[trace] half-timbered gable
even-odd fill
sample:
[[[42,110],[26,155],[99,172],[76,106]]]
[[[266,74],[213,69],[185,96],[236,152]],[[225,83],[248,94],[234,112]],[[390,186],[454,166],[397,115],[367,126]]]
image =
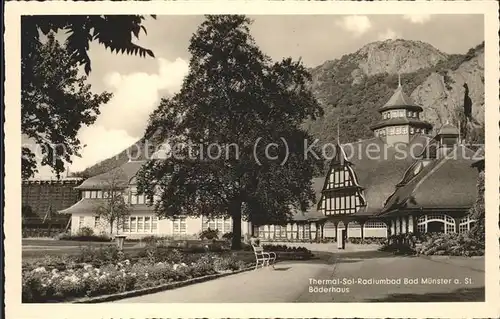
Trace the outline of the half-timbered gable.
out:
[[[364,205],[364,201],[362,193],[362,189],[358,184],[356,175],[352,167],[352,164],[345,158],[345,154],[340,146],[337,146],[336,156],[333,160],[327,175],[323,189],[319,208],[326,215],[337,215],[354,214],[358,209]]]

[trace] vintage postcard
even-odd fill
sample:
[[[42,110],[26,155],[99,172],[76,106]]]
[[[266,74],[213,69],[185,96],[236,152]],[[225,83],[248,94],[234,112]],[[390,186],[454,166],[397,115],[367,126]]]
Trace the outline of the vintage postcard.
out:
[[[172,318],[179,317],[288,318],[335,317],[380,318],[483,318],[500,316],[499,247],[499,73],[498,4],[492,1],[362,2],[229,1],[73,2],[11,2],[5,5],[5,100],[5,266],[6,312],[8,318]]]

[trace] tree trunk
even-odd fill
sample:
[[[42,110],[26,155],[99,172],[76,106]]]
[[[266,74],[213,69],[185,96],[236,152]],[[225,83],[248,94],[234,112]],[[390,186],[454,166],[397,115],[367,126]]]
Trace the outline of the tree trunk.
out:
[[[110,223],[110,235],[114,234],[113,233],[113,225],[114,223],[111,219],[109,223]]]
[[[231,247],[232,250],[240,250],[241,248],[241,219],[242,215],[241,210],[241,201],[237,200],[233,200],[229,205],[229,211],[232,218],[233,224],[232,240]]]

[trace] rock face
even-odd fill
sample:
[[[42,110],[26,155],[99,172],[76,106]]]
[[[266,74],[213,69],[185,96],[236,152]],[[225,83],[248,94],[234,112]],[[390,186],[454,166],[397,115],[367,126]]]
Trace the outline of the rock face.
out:
[[[424,118],[436,125],[444,124],[448,120],[452,121],[456,116],[457,110],[463,110],[464,96],[465,89],[463,85],[466,83],[469,89],[469,96],[472,101],[472,117],[480,123],[484,123],[485,115],[484,82],[484,48],[479,48],[471,59],[463,62],[456,70],[446,70],[444,75],[434,72],[427,77],[424,82],[415,89],[411,95],[413,100],[424,107]]]
[[[433,124],[436,131],[446,122],[456,123],[458,112],[463,112],[464,94],[463,84],[467,83],[472,104],[472,116],[477,123],[468,130],[474,130],[479,137],[484,136],[484,43],[461,55],[444,53],[427,43],[400,39],[375,42],[366,45],[356,52],[345,55],[339,59],[328,61],[310,70],[312,77],[311,90],[325,110],[325,116],[315,121],[308,121],[303,125],[311,134],[322,142],[332,143],[336,140],[338,124],[340,131],[341,142],[350,142],[372,137],[373,134],[369,127],[382,118],[376,110],[388,100],[398,85],[398,72],[400,73],[404,90],[415,102],[424,108],[423,118]],[[103,161],[86,170],[84,175],[94,175],[122,164],[127,158],[119,156],[118,160],[114,158]],[[140,140],[137,145],[143,145]]]
[[[364,46],[357,53],[361,58],[358,64],[363,73],[367,75],[373,75],[383,73],[409,73],[436,65],[438,62],[448,59],[447,54],[443,53],[429,44],[419,41],[413,41],[398,39],[394,40],[389,40],[374,42]]]

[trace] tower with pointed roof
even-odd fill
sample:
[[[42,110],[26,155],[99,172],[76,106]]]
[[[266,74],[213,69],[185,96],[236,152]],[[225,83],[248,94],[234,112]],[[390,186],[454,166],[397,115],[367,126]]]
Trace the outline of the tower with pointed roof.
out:
[[[397,143],[408,143],[415,135],[422,134],[429,134],[432,129],[432,125],[425,121],[421,120],[422,107],[415,104],[405,93],[401,84],[401,79],[398,75],[398,86],[394,93],[385,105],[378,110],[383,119],[371,127],[375,135],[379,137],[388,144],[393,145]]]

